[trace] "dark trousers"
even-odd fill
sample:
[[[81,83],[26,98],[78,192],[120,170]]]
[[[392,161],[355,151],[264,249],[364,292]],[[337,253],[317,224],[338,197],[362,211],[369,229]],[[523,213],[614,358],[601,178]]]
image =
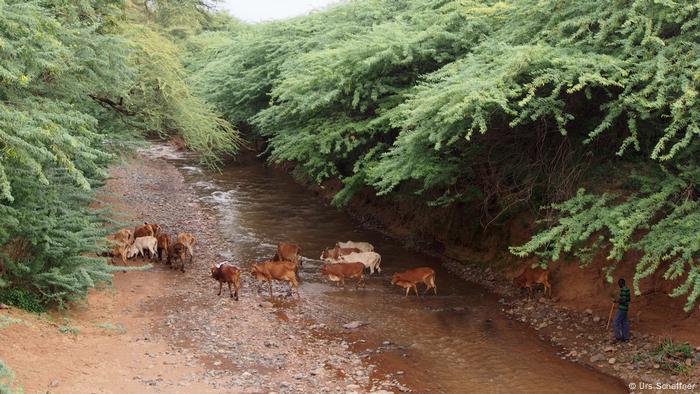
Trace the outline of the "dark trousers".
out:
[[[613,325],[614,329],[615,337],[618,340],[626,341],[629,340],[629,329],[627,315],[627,311],[623,311],[618,309],[614,321]]]

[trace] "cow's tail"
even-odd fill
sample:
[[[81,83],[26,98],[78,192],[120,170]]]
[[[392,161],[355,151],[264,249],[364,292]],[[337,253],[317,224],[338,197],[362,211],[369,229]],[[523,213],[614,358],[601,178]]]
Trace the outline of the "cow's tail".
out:
[[[381,274],[381,266],[380,268],[381,260],[381,255],[378,254],[378,256],[379,256],[377,261],[376,268],[379,274],[380,272]]]

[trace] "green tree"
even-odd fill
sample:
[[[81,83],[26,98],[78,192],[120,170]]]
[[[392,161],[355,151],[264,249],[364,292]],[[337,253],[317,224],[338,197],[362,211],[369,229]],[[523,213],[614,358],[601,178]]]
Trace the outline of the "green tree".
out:
[[[291,20],[236,28],[207,53],[208,65],[198,64],[193,78],[202,94],[233,123],[266,140],[269,160],[295,162],[297,170],[316,182],[338,177],[345,185],[334,201],[343,205],[360,189],[371,188],[381,195],[419,194],[432,206],[479,207],[483,227],[530,206],[546,205],[549,219],[528,244],[512,249],[519,255],[538,253],[555,260],[562,253],[612,249],[609,269],[614,269],[626,251],[641,250],[645,257],[638,263],[635,283],[662,268],[668,280],[682,278],[683,283],[672,295],[687,295],[690,309],[700,291],[696,259],[698,252],[691,234],[695,218],[698,120],[700,6],[692,1],[618,0],[571,1],[408,0],[401,1],[357,0]],[[596,174],[602,170],[619,193],[604,195]],[[591,191],[575,194],[581,186]]]
[[[163,25],[135,18],[134,5],[117,0],[81,1],[44,0],[36,1],[0,0],[0,157],[0,301],[13,303],[29,309],[37,309],[41,305],[64,305],[85,295],[89,288],[111,279],[110,269],[101,258],[93,257],[104,248],[104,213],[87,208],[106,175],[106,168],[128,141],[147,135],[182,135],[189,146],[200,152],[204,161],[216,165],[223,155],[235,153],[240,141],[236,130],[213,111],[202,99],[191,93],[178,47],[164,35],[173,18],[157,15]],[[182,3],[183,10],[179,15],[194,13],[197,21],[207,10]],[[157,9],[173,13],[178,1]],[[201,25],[193,24],[193,30],[200,31]]]

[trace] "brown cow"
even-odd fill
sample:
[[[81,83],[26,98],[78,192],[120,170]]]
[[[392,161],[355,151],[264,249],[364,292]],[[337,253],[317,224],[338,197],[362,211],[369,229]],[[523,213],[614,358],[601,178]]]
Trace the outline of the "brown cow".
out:
[[[211,271],[212,277],[218,281],[220,285],[218,296],[222,295],[221,294],[223,283],[227,283],[231,297],[238,301],[238,294],[240,287],[240,279],[241,271],[236,267],[223,262],[210,267]],[[232,283],[235,290],[235,293],[230,292]]]
[[[423,294],[425,295],[431,287],[437,295],[437,292],[435,282],[435,273],[433,269],[428,267],[422,267],[396,273],[392,276],[392,285],[396,285],[406,289],[406,296],[408,296],[410,289],[414,290],[417,297],[421,298],[418,293],[416,283],[423,283],[427,286]]]
[[[301,297],[298,290],[298,282],[296,272],[297,267],[294,263],[286,261],[266,261],[264,262],[251,264],[251,274],[258,280],[268,281],[270,296],[273,300],[272,285],[272,280],[285,281],[289,282],[290,286],[290,289],[297,289],[297,297]]]
[[[192,262],[194,257],[193,254],[193,249],[196,242],[196,238],[191,234],[186,232],[182,232],[177,234],[177,242],[181,243],[186,246],[187,251],[190,256],[190,262]]]
[[[348,278],[357,278],[356,289],[357,289],[361,283],[365,288],[364,277],[364,264],[357,262],[351,262],[347,263],[323,264],[321,268],[321,273],[328,276],[329,280],[341,283],[344,289],[345,285],[344,279]]]
[[[136,227],[133,234],[135,238],[146,236],[152,236],[157,237],[160,231],[160,227],[159,225],[145,222],[144,224]]]
[[[528,288],[528,299],[530,299],[532,294],[532,285],[541,284],[544,286],[544,294],[546,297],[548,292],[551,299],[551,285],[549,282],[549,276],[550,270],[539,268],[541,267],[533,268],[529,265],[525,267],[522,273],[513,279],[513,285],[519,288]]]
[[[359,249],[355,248],[341,248],[337,246],[333,248],[325,248],[321,254],[320,259],[326,261],[334,261],[339,259],[339,257],[353,253],[358,253],[363,252]]]
[[[112,237],[116,242],[121,243],[126,245],[130,245],[134,242],[134,237],[133,232],[129,229],[123,228],[125,229],[121,229],[115,233],[114,233]]]
[[[121,242],[115,242],[112,246],[112,254],[113,258],[120,257],[123,265],[126,265],[127,254],[129,247],[130,246],[126,244]]]
[[[301,266],[301,255],[302,251],[300,247],[294,244],[283,242],[279,242],[277,246],[277,250],[272,260],[275,261],[289,261],[293,263],[298,267]]]
[[[179,260],[180,265],[179,269],[183,272],[185,272],[184,265],[185,267],[185,259],[187,255],[187,246],[181,242],[177,241],[171,246],[171,250],[168,251],[168,256],[171,261],[171,269],[177,269],[176,264],[175,266],[175,261]]]
[[[164,252],[166,256],[166,261],[169,265],[171,262],[169,251],[170,251],[170,238],[166,233],[162,233],[157,236],[157,248],[158,260],[162,262],[163,256]]]

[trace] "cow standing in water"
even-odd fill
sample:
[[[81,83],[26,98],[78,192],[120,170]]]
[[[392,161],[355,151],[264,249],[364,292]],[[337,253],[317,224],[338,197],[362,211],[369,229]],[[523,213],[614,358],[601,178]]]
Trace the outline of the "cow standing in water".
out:
[[[333,263],[338,262],[339,258],[346,255],[353,253],[361,253],[362,251],[356,248],[341,248],[337,246],[333,248],[325,248],[322,252],[320,259],[324,261]]]
[[[355,288],[357,289],[361,283],[365,288],[364,277],[364,270],[365,266],[359,262],[349,262],[347,263],[327,264],[323,264],[321,268],[321,273],[329,278],[329,280],[340,283],[345,289],[345,279],[358,278]]]
[[[302,265],[301,261],[301,257],[302,249],[297,245],[289,243],[283,242],[279,242],[277,246],[277,251],[273,257],[272,261],[288,261],[294,263],[297,267],[297,271],[298,273],[298,268]]]
[[[437,292],[435,282],[435,272],[432,268],[426,267],[421,267],[393,274],[391,283],[398,286],[406,289],[406,297],[412,288],[415,292],[416,296],[420,298],[417,289],[417,283],[424,283],[426,287],[424,295],[432,288],[437,296]]]
[[[264,262],[251,264],[251,274],[258,280],[267,281],[269,286],[270,298],[274,299],[272,288],[272,280],[285,281],[290,284],[290,289],[296,289],[297,295],[300,299],[300,295],[298,289],[298,281],[296,273],[297,267],[295,263],[287,261],[266,261]]]
[[[381,255],[375,252],[363,252],[359,253],[352,253],[339,257],[338,262],[342,263],[357,262],[361,262],[366,267],[370,270],[370,274],[374,274],[376,271],[381,273],[381,269],[380,265],[381,261]]]
[[[374,251],[374,247],[371,243],[367,242],[361,242],[347,241],[345,242],[338,242],[337,241],[336,246],[342,248],[354,248],[358,249],[362,252],[372,252]]]

